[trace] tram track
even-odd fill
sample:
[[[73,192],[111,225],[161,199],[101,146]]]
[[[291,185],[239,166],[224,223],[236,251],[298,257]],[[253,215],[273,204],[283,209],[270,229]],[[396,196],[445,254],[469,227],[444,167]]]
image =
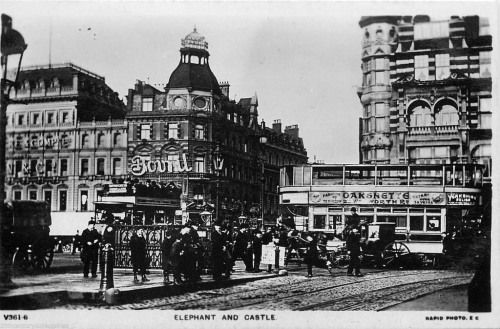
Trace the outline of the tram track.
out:
[[[469,281],[470,277],[453,277],[452,280],[444,280],[447,282],[438,281],[432,279],[416,282],[407,283],[395,286],[385,287],[360,294],[348,296],[319,303],[311,304],[301,307],[295,308],[296,311],[319,310],[342,311],[355,311],[359,310],[368,311],[379,311],[401,303],[410,300],[438,291],[455,286],[462,285]],[[400,296],[407,296],[403,298]]]
[[[268,309],[281,310],[285,309],[300,310],[302,306],[306,307],[314,307],[314,305],[323,305],[318,300],[325,300],[326,304],[331,303],[336,299],[351,298],[351,296],[360,296],[367,293],[371,293],[371,287],[381,283],[375,281],[387,281],[382,289],[375,289],[383,291],[383,289],[394,288],[398,289],[399,284],[394,284],[391,279],[395,278],[400,279],[404,277],[408,277],[413,275],[388,276],[369,280],[360,280],[312,290],[307,290],[301,293],[297,293],[286,296],[277,296],[271,300],[257,301],[243,305],[229,307],[226,309],[245,309],[250,307],[254,307],[258,309]],[[412,283],[416,283],[420,281],[420,276],[417,275]],[[464,276],[465,280],[470,280],[470,276]],[[430,279],[427,281],[434,281],[437,279]],[[223,310],[226,308],[217,308]],[[357,292],[361,289],[361,293]]]
[[[332,278],[341,278],[342,282],[337,282],[330,284],[316,280],[302,280],[295,278],[298,281],[279,284],[272,286],[267,285],[242,291],[236,288],[232,289],[234,291],[227,291],[227,288],[208,292],[200,292],[196,294],[187,296],[182,300],[175,300],[164,303],[158,303],[154,301],[145,305],[133,307],[133,309],[148,309],[155,308],[180,310],[193,308],[226,310],[231,309],[245,308],[253,306],[260,308],[258,304],[267,304],[278,299],[282,300],[297,297],[318,294],[330,290],[364,282],[368,283],[380,280],[385,280],[393,278],[399,278],[411,276],[420,276],[423,274],[419,271],[412,271],[408,273],[395,272],[387,270],[373,273],[362,279],[356,278],[346,277],[344,273],[338,273],[328,276]],[[426,272],[430,275],[440,273],[439,271]],[[383,276],[385,273],[394,273],[393,275]]]

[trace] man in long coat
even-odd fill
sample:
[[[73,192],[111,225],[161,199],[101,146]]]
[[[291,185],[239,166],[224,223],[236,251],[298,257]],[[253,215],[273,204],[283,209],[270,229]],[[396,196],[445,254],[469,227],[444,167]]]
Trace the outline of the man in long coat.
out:
[[[101,236],[95,228],[95,221],[89,221],[88,226],[89,227],[82,232],[81,240],[82,246],[82,259],[84,263],[83,273],[85,278],[87,278],[90,270],[93,278],[97,278],[97,266],[98,258],[99,244],[101,240]]]

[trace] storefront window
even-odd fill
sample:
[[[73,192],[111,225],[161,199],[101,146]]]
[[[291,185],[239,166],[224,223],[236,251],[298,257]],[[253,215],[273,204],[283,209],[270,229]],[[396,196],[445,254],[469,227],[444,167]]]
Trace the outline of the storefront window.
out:
[[[337,224],[341,224],[342,220],[342,216],[340,214],[332,215],[330,213],[329,217],[328,228],[330,230],[335,230],[337,225]]]
[[[325,229],[326,223],[326,215],[314,215],[313,226],[314,229]]]
[[[427,216],[427,229],[425,230],[432,232],[439,232],[441,229],[441,217],[439,216]]]
[[[35,190],[30,190],[29,193],[29,200],[37,200],[37,191]]]
[[[423,231],[424,225],[424,216],[422,215],[418,215],[420,216],[410,216],[410,230],[413,231]]]

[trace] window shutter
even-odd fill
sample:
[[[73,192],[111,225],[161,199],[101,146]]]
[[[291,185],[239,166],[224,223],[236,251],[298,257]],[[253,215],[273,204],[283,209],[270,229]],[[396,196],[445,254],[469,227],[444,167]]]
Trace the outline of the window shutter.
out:
[[[168,123],[164,125],[164,137],[167,141],[169,138],[169,136],[168,131],[169,133],[168,127]]]
[[[182,127],[181,123],[178,123],[177,126],[177,137],[178,139],[182,139]]]

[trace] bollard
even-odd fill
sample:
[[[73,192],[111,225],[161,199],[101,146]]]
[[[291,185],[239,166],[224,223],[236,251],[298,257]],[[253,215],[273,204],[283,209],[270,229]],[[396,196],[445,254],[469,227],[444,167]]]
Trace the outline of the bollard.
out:
[[[274,272],[277,273],[279,272],[279,255],[280,251],[279,246],[276,246],[275,249],[275,257]]]
[[[113,274],[114,256],[114,250],[110,244],[106,244],[101,250],[100,268],[101,272],[100,292],[103,293],[109,289],[114,288]]]

